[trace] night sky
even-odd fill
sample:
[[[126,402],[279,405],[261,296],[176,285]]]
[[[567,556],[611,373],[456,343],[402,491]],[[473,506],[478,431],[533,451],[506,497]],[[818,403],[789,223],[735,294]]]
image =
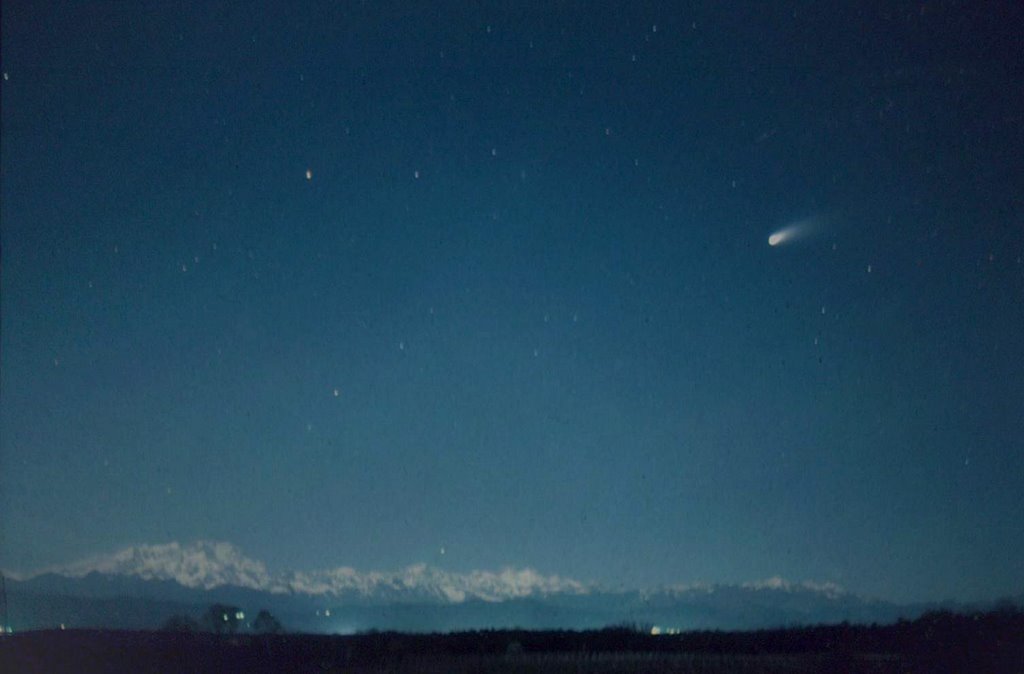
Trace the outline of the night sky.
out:
[[[140,543],[224,539],[275,569],[397,569],[420,561],[453,571],[525,566],[611,587],[784,578],[835,582],[854,592],[891,600],[988,599],[1024,588],[1024,11],[1019,3],[846,3],[432,2],[194,3],[74,3],[7,0],[2,14],[2,402],[0,444],[0,568],[26,571]],[[789,226],[796,235],[772,246],[768,236]]]

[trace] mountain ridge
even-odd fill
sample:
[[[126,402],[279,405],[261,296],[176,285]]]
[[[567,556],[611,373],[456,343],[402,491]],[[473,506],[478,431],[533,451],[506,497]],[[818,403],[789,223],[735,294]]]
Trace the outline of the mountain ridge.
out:
[[[358,571],[345,565],[326,570],[273,572],[232,544],[214,541],[135,546],[29,574],[8,574],[12,622],[18,630],[60,625],[154,629],[164,624],[172,605],[196,617],[214,602],[235,605],[249,613],[268,608],[291,629],[313,632],[342,633],[371,629],[419,632],[504,628],[545,629],[587,629],[626,624],[659,626],[675,629],[751,629],[840,622],[881,623],[918,616],[938,604],[900,604],[864,598],[829,583],[787,581],[777,576],[747,583],[670,585],[645,589],[613,589],[524,568],[455,573],[418,563],[397,571]]]
[[[396,571],[359,571],[350,566],[304,571],[271,572],[263,562],[246,556],[239,547],[224,541],[198,540],[185,544],[175,542],[129,546],[108,554],[94,556],[66,564],[50,566],[28,574],[7,574],[12,578],[26,582],[46,574],[79,579],[95,574],[135,578],[146,581],[172,581],[185,588],[205,590],[233,587],[275,594],[296,594],[310,597],[376,599],[385,601],[430,600],[458,604],[470,600],[493,602],[564,595],[623,594],[634,592],[641,597],[668,596],[680,597],[714,593],[724,588],[741,587],[747,590],[792,593],[818,593],[830,599],[852,596],[837,584],[810,581],[794,582],[776,576],[739,585],[698,583],[659,586],[654,588],[610,590],[599,585],[557,575],[545,575],[530,567],[516,568],[507,565],[497,571],[475,570],[463,573],[447,571],[421,562]]]
[[[235,545],[221,541],[200,540],[185,544],[176,542],[130,546],[105,555],[99,555],[66,564],[49,566],[31,573],[7,573],[8,577],[26,582],[48,574],[69,578],[84,578],[91,574],[130,577],[148,581],[173,581],[185,588],[207,590],[228,586],[279,594],[298,594],[316,596],[431,600],[459,603],[472,599],[496,602],[510,599],[559,594],[578,594],[588,592],[588,586],[572,579],[542,574],[531,568],[504,567],[497,571],[474,570],[467,573],[450,572],[423,563],[413,564],[396,571],[360,571],[348,566],[306,571],[270,572],[263,562],[248,557]]]

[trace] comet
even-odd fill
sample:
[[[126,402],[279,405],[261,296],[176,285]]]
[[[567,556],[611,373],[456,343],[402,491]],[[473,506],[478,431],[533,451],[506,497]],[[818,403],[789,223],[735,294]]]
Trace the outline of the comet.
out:
[[[792,222],[784,227],[770,234],[768,238],[768,242],[769,246],[775,247],[795,241],[813,233],[817,227],[818,219],[814,217],[810,217]]]
[[[775,247],[793,239],[797,233],[796,227],[787,227],[771,234],[768,238],[768,242],[769,246]]]

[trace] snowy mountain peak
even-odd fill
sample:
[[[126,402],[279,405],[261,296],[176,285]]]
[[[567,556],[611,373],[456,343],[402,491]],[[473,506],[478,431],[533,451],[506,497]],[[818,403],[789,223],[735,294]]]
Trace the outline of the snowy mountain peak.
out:
[[[293,573],[285,579],[294,592],[306,594],[353,594],[363,597],[399,596],[403,595],[434,599],[457,603],[472,599],[495,601],[553,594],[584,594],[588,588],[580,582],[555,576],[545,576],[529,568],[522,569],[506,568],[496,572],[478,570],[463,574],[449,572],[422,564],[417,564],[395,572],[378,572],[360,573],[349,567],[306,573]]]
[[[828,582],[822,583],[809,581],[797,582],[788,581],[778,576],[766,579],[742,584],[743,588],[758,590],[778,590],[788,592],[803,590],[820,593],[833,598],[845,593],[843,588],[836,584]]]
[[[133,576],[147,580],[172,580],[186,587],[208,589],[224,585],[229,585],[253,589],[268,589],[271,584],[271,577],[263,563],[244,556],[239,549],[229,543],[213,541],[197,541],[186,545],[176,542],[154,545],[142,545],[126,548],[109,555],[91,558],[53,569],[55,573],[75,577],[81,577],[93,572],[111,575]]]
[[[706,596],[739,590],[751,593],[765,593],[790,594],[805,593],[829,600],[834,600],[853,596],[836,583],[807,581],[793,582],[778,576],[774,576],[766,579],[736,584],[706,583],[675,584],[653,589],[641,591],[641,595],[648,599],[659,597],[676,598]]]

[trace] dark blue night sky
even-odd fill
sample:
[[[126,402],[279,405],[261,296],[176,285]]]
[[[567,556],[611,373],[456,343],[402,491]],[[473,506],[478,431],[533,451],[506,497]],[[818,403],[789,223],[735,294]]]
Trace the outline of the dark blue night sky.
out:
[[[29,570],[141,542],[228,540],[275,568],[393,569],[419,561],[456,571],[521,566],[618,587],[694,581],[735,582],[775,576],[837,583],[858,593],[895,600],[988,598],[1021,591],[1024,523],[1024,9],[1017,3],[843,3],[427,2],[217,3],[55,3],[8,0],[2,15],[2,401],[0,445],[0,568]],[[799,235],[770,247],[768,236],[789,226]]]

